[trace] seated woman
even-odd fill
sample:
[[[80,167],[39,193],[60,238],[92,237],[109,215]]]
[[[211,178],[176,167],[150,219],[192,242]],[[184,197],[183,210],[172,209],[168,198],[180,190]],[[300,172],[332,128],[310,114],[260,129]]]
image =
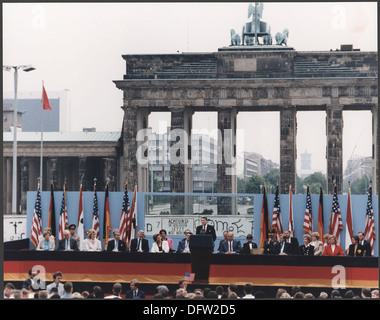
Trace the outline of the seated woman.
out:
[[[324,250],[323,251],[323,256],[344,256],[344,254],[341,246],[337,244],[336,243],[337,240],[335,236],[334,235],[330,235],[329,240],[329,244],[325,246]]]
[[[301,245],[299,248],[298,254],[301,255],[315,256],[314,255],[314,247],[315,246],[311,245],[311,236],[307,234],[306,233],[303,237],[303,239],[304,245]]]
[[[321,256],[323,251],[323,247],[324,247],[323,243],[319,240],[320,236],[318,232],[313,232],[311,235],[311,243],[309,244],[313,245],[314,249],[314,256]]]
[[[170,249],[167,241],[162,241],[161,235],[157,233],[153,235],[153,238],[154,242],[152,245],[151,252],[154,253],[168,253]]]
[[[86,232],[87,239],[84,240],[83,245],[83,251],[101,251],[102,249],[100,240],[96,238],[96,234],[95,230],[91,229]]]
[[[159,233],[160,233],[162,240],[163,241],[167,241],[168,245],[169,245],[170,251],[174,251],[173,244],[173,242],[171,238],[167,238],[167,234],[166,230],[162,229]]]
[[[36,249],[36,250],[41,251],[54,251],[55,249],[55,244],[54,237],[51,237],[51,234],[49,230],[45,230],[43,233],[43,237],[40,240]]]
[[[352,244],[349,245],[347,256],[363,256],[364,250],[363,251],[363,247],[359,242],[359,237],[357,236],[352,236],[351,239]]]

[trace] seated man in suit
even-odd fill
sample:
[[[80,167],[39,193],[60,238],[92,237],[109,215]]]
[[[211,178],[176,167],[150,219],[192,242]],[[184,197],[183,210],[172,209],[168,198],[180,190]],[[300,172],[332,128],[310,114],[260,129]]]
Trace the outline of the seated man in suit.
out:
[[[250,254],[251,251],[250,250],[254,248],[257,248],[257,244],[252,241],[253,239],[253,238],[252,234],[248,234],[246,238],[247,240],[247,242],[243,244],[243,248],[241,253],[244,254]]]
[[[221,240],[220,240],[218,249],[217,249],[216,253],[220,253],[221,247],[224,241],[225,242],[227,239],[228,230],[224,230],[223,233],[223,237],[225,237]]]
[[[126,294],[125,298],[128,299],[145,299],[145,292],[139,289],[139,285],[140,285],[139,281],[137,279],[133,279],[130,283],[130,290],[127,291]]]
[[[220,253],[223,254],[240,254],[241,252],[241,245],[240,241],[236,240],[234,240],[234,236],[233,232],[229,232],[227,236],[227,241],[223,242]]]
[[[131,240],[130,247],[130,252],[134,252],[132,253],[139,252],[149,252],[149,244],[147,239],[145,239],[145,232],[142,230],[141,229],[138,233],[138,234],[137,238]]]
[[[118,229],[114,229],[113,232],[114,239],[109,240],[107,244],[107,251],[110,252],[125,252],[127,251],[127,247],[125,242],[124,241],[120,239],[120,232]]]
[[[186,231],[185,229],[185,235],[186,237],[184,239],[180,240],[179,245],[178,243],[177,253],[190,253],[190,249],[189,245],[190,241],[190,237],[192,233],[188,228]]]
[[[69,237],[71,236],[71,235],[69,230],[64,230],[63,234],[64,236],[64,238],[60,240],[59,240],[58,244],[57,251],[78,251],[77,242],[77,240]]]
[[[289,254],[290,248],[290,243],[286,242],[286,238],[284,234],[283,233],[280,237],[280,241],[276,243],[273,252],[273,254],[280,255],[285,255]]]
[[[208,224],[208,220],[207,217],[203,216],[205,217],[201,217],[201,225],[196,228],[196,234],[202,234],[211,235],[213,239],[214,243],[216,239],[216,234],[215,229],[213,226]]]

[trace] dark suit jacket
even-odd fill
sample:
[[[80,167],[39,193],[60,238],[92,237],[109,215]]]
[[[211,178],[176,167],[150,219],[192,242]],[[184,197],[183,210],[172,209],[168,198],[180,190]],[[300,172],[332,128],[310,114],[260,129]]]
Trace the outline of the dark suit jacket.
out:
[[[349,249],[347,255],[350,256],[363,256],[364,252],[363,247],[360,243],[357,244],[356,253],[355,252],[355,245],[353,244],[349,245]]]
[[[309,245],[306,249],[306,246],[305,245],[301,245],[299,248],[298,253],[300,255],[304,255],[313,256],[314,254],[314,247],[313,245]]]
[[[291,237],[290,240],[291,241],[290,244],[289,253],[287,254],[292,254],[297,255],[299,250],[299,244],[297,238]]]
[[[206,232],[207,236],[209,234],[212,236],[214,243],[216,239],[216,234],[215,229],[214,227],[208,224],[207,225]],[[196,228],[196,234],[202,234],[204,233],[203,229],[203,225],[201,225]]]
[[[137,252],[138,240],[137,238],[131,240],[130,249],[131,252]],[[149,244],[147,239],[142,239],[142,248],[143,252],[149,252]]]
[[[179,253],[183,253],[185,249],[185,244],[186,238],[179,241],[181,242],[178,243],[178,247],[176,252]]]
[[[279,255],[281,251],[281,248],[282,242],[276,242],[273,249],[273,254]],[[286,242],[284,242],[285,247],[284,248],[283,253],[290,254],[291,244]]]
[[[127,249],[125,242],[123,240],[119,239],[118,242],[118,251],[120,251],[125,252]],[[115,239],[112,239],[108,241],[107,246],[107,251],[109,252],[114,250],[115,246]]]
[[[243,244],[242,252],[240,253],[245,254],[250,254],[250,252],[249,243],[247,242]],[[252,243],[252,248],[257,248],[257,244],[253,242]]]
[[[370,242],[366,240],[365,239],[363,243],[362,247],[363,245],[363,250],[365,251],[364,256],[370,256],[372,255],[371,252],[372,251]]]
[[[70,249],[72,249],[74,251],[78,251],[77,242],[77,240],[72,238],[69,239]],[[57,251],[64,251],[65,249],[65,243],[66,239],[60,239],[58,243]]]
[[[232,245],[233,250],[236,254],[240,254],[241,252],[241,245],[240,241],[236,240],[233,240]],[[229,252],[229,241],[227,240],[228,241],[224,241],[222,244],[220,253],[223,254],[225,254],[228,250]]]
[[[30,289],[28,288],[32,286],[32,282],[30,278],[29,278],[25,280],[22,285],[22,289],[24,289],[24,288],[29,290]],[[37,284],[40,284],[40,279],[38,278],[34,278]],[[38,289],[32,287],[33,292],[34,291],[38,291]]]
[[[126,294],[125,298],[128,299],[145,299],[145,292],[144,292],[139,289],[138,289],[137,293],[137,297],[134,297],[133,295],[133,291],[131,290],[127,291]]]

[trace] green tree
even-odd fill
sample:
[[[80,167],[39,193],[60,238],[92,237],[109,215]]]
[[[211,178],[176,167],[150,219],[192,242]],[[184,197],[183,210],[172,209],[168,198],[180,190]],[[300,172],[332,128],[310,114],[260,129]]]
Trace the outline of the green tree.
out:
[[[260,184],[263,188],[265,184],[265,180],[260,176],[256,175],[254,175],[246,182],[245,187],[245,193],[258,194],[264,191],[260,190]]]
[[[245,193],[245,187],[246,183],[244,179],[238,178],[237,179],[237,193]]]
[[[310,193],[313,194],[319,194],[320,192],[320,186],[322,186],[323,192],[326,193],[326,184],[327,180],[325,175],[323,173],[319,172],[314,172],[314,173],[304,178],[302,184],[305,186],[309,185],[310,187]],[[302,190],[303,191],[299,190],[299,193],[306,193],[306,188],[305,190],[302,186]]]
[[[364,177],[358,179],[351,183],[351,193],[354,194],[366,194],[368,190],[369,185],[371,180],[371,177],[369,177],[366,175],[362,176]]]

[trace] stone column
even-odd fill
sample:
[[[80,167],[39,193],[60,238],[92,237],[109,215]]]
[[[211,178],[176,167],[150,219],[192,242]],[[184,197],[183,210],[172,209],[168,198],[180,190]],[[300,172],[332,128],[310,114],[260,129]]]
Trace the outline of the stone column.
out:
[[[29,159],[25,157],[23,157],[20,162],[21,166],[21,181],[20,185],[21,193],[21,197],[20,201],[21,207],[21,214],[26,214],[27,196],[27,192],[29,188]]]
[[[56,190],[58,186],[57,187],[58,181],[58,170],[57,163],[58,159],[56,158],[49,158],[48,162],[47,171],[47,182],[46,186],[50,186],[46,188],[48,189],[49,191],[51,182],[53,182],[54,186],[54,190]],[[62,186],[59,187],[62,188]]]
[[[147,149],[143,149],[142,146],[145,143],[148,149],[151,144],[148,140],[150,138],[147,136],[144,141],[136,141],[137,145],[137,149],[144,153],[144,157],[147,157],[148,163],[143,164],[137,161],[137,171],[138,169],[137,176],[137,190],[141,192],[149,192],[149,153]],[[138,109],[137,111],[136,128],[137,130],[136,135],[139,130],[148,129],[148,118],[150,113],[149,109]],[[134,185],[129,185],[130,191],[134,191]]]
[[[12,159],[13,158],[9,157],[7,158],[6,159],[6,184],[7,186],[5,190],[6,190],[6,211],[3,213],[10,214],[12,213],[12,168],[13,164]]]
[[[171,130],[169,135],[170,145],[170,176],[171,192],[176,193],[193,193],[193,177],[191,159],[191,138],[192,120],[193,110],[182,108],[171,108]],[[172,197],[171,206],[171,214],[192,214],[192,203],[188,197],[177,196],[179,197]]]
[[[328,105],[326,111],[327,116],[326,121],[327,148],[326,152],[327,164],[327,193],[332,194],[334,190],[334,184],[338,185],[337,186],[337,190],[338,194],[341,194],[343,190],[343,125],[343,106],[336,104],[332,105]]]
[[[288,106],[281,109],[280,114],[280,193],[284,194],[288,194],[290,189],[290,185],[292,186],[292,190],[296,193],[296,162],[297,156],[296,139],[297,129],[296,114],[296,110],[294,106]]]
[[[237,110],[233,108],[218,109],[218,138],[217,171],[217,193],[237,193],[236,163],[236,132]],[[218,207],[218,215],[230,215],[236,213],[236,201],[234,201],[232,197],[218,197],[217,203]]]
[[[116,159],[112,158],[106,158],[105,161],[105,167],[104,165],[105,170],[104,173],[105,179],[109,178],[108,189],[110,191],[116,191]]]
[[[379,156],[378,151],[379,153],[378,144],[377,146],[379,132],[378,129],[378,107],[377,105],[373,107],[372,108],[372,161],[372,188],[373,194],[377,194],[378,192],[377,188],[379,175],[378,174],[378,162]]]
[[[136,136],[137,132],[137,108],[133,107],[123,107],[124,111],[123,128],[122,134],[123,146],[123,165],[121,175],[121,180],[122,190],[124,190],[125,179],[127,180],[129,187],[129,192],[138,182],[138,165],[136,156],[137,148]],[[140,192],[142,191],[140,186],[138,186]]]

